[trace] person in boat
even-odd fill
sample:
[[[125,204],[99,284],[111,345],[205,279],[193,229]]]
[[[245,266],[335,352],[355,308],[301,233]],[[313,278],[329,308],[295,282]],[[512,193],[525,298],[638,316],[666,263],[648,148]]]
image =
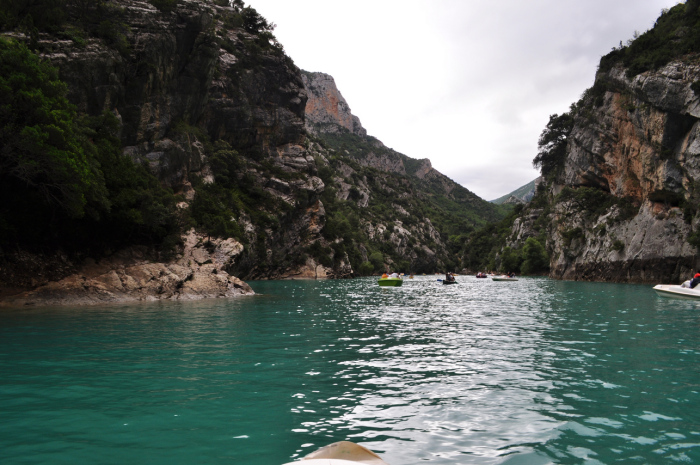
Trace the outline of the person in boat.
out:
[[[691,289],[695,288],[699,283],[700,285],[700,273],[696,273],[691,281],[690,280],[689,286]]]
[[[453,282],[455,279],[451,272],[447,272],[446,275],[445,281],[449,282]]]
[[[389,276],[385,273],[383,273],[381,277],[383,279],[387,279]]]
[[[390,274],[389,277],[394,278],[398,278],[400,277],[398,273],[396,272],[394,272]]]

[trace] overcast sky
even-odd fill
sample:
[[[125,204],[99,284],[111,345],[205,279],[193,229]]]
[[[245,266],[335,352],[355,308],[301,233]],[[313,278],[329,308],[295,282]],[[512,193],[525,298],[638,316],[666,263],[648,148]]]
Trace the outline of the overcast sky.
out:
[[[600,57],[635,34],[651,28],[663,9],[677,5],[678,0],[250,0],[246,2],[276,26],[274,34],[300,69],[330,74],[352,110],[370,134],[397,151],[414,158],[429,158],[435,168],[486,200],[496,199],[535,179],[539,174],[532,166],[539,137],[551,114],[565,112],[593,82]]]

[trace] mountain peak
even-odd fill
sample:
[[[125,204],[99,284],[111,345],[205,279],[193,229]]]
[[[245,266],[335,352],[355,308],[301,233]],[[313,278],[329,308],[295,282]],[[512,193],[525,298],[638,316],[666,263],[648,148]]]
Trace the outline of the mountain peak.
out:
[[[345,128],[352,133],[363,137],[367,135],[367,131],[362,126],[359,118],[353,115],[349,106],[337,87],[333,77],[324,73],[302,71],[302,78],[310,97],[306,107],[306,126],[308,131],[315,134],[320,132],[327,133],[334,133],[338,131],[338,126]]]

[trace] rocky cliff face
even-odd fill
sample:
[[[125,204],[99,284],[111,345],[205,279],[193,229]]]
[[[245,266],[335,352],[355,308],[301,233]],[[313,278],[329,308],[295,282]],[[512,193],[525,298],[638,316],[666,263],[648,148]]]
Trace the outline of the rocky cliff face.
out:
[[[162,10],[145,0],[80,1],[68,0],[67,23],[61,32],[44,31],[32,38],[16,30],[2,32],[27,43],[36,41],[36,51],[58,69],[80,114],[96,116],[108,111],[118,117],[124,156],[144,165],[178,196],[178,220],[182,228],[182,243],[167,260],[156,251],[133,247],[96,256],[17,252],[0,254],[0,295],[24,291],[10,299],[16,303],[90,303],[164,299],[184,299],[235,295],[253,292],[234,276],[245,279],[349,277],[392,268],[402,271],[442,271],[452,264],[449,237],[501,215],[500,211],[433,169],[429,161],[408,159],[367,134],[328,74],[302,73],[284,53],[264,19],[237,4],[226,8],[205,0],[181,0]]]
[[[681,197],[691,190],[693,184],[700,174],[699,167],[700,142],[697,123],[700,116],[700,100],[691,86],[700,78],[700,66],[695,61],[671,63],[655,72],[647,72],[629,79],[623,67],[616,67],[596,79],[606,82],[610,89],[604,96],[604,103],[588,115],[579,117],[571,134],[564,173],[556,186],[586,186],[597,187],[617,197],[627,197],[640,202],[668,193]]]
[[[692,57],[670,63],[656,71],[648,71],[630,78],[625,68],[619,65],[597,75],[596,83],[606,90],[599,95],[585,97],[574,112],[575,122],[569,136],[563,168],[547,185],[549,201],[548,208],[542,210],[542,204],[525,211],[525,215],[515,222],[512,238],[517,242],[536,232],[530,227],[540,214],[547,215],[547,243],[551,258],[551,276],[564,279],[648,282],[675,282],[693,274],[700,265],[697,247],[688,241],[700,226],[697,210],[698,182],[700,178],[700,99],[693,89],[700,76],[700,62]]]
[[[305,89],[297,68],[279,49],[269,47],[261,52],[258,36],[240,27],[227,27],[226,18],[232,14],[232,9],[201,1],[180,1],[173,11],[162,12],[147,1],[118,0],[118,20],[127,25],[124,38],[128,44],[127,50],[116,50],[100,38],[88,38],[85,45],[43,34],[39,44],[44,56],[60,69],[60,77],[70,86],[69,98],[81,112],[94,115],[108,110],[121,118],[124,152],[136,160],[146,161],[159,176],[176,190],[189,190],[189,179],[192,173],[200,175],[207,165],[202,137],[186,129],[199,127],[210,140],[224,140],[241,152],[273,157],[280,165],[307,168],[309,163],[303,158],[305,136],[304,115],[306,100]]]
[[[194,247],[185,234],[178,259],[161,263],[152,252],[126,261],[117,256],[96,258],[102,274],[86,271],[81,257],[39,256],[23,252],[6,254],[0,269],[4,288],[14,290],[41,287],[21,297],[38,302],[56,302],[85,303],[112,300],[209,297],[253,292],[228,272],[251,278],[318,275],[332,276],[331,270],[317,270],[315,263],[285,258],[302,254],[299,249],[320,238],[325,212],[318,196],[325,189],[305,148],[306,132],[304,125],[306,93],[299,71],[271,37],[241,22],[240,7],[221,7],[206,1],[182,0],[171,10],[161,11],[147,1],[119,0],[108,4],[69,2],[68,21],[83,26],[86,32],[96,28],[86,22],[95,8],[105,7],[110,16],[97,19],[114,28],[110,36],[88,34],[77,40],[67,40],[64,35],[39,33],[36,50],[59,69],[61,79],[68,84],[69,98],[81,114],[98,115],[106,110],[119,117],[124,155],[149,166],[162,182],[181,196],[180,209],[187,211],[195,196],[194,179],[207,184],[215,181],[210,162],[213,141],[226,141],[240,156],[235,179],[243,180],[268,200],[255,207],[267,227],[244,212],[234,219],[245,234],[232,245],[234,253],[221,263],[207,265],[182,257],[204,246]],[[284,227],[276,227],[266,218],[279,215],[283,207]],[[14,31],[5,34],[28,41],[28,37]],[[61,267],[44,267],[49,258]]]
[[[352,114],[349,105],[339,91],[332,76],[324,73],[315,73],[303,72],[302,76],[309,98],[306,104],[306,128],[310,133],[327,132],[338,132],[339,128],[344,128],[350,132],[362,136],[366,136],[367,132],[362,126],[358,117]]]

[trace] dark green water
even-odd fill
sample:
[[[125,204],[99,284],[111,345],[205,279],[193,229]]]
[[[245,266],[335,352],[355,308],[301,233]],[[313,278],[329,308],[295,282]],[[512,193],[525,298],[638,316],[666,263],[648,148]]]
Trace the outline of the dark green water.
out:
[[[19,309],[0,312],[0,464],[216,464],[279,465],[332,442],[346,439],[358,442],[379,453],[390,465],[431,464],[527,464],[700,463],[700,303],[658,298],[648,286],[561,282],[526,278],[510,284],[460,277],[460,285],[442,286],[432,277],[419,277],[400,288],[378,288],[375,280],[251,282],[258,295],[233,300],[82,308]]]

